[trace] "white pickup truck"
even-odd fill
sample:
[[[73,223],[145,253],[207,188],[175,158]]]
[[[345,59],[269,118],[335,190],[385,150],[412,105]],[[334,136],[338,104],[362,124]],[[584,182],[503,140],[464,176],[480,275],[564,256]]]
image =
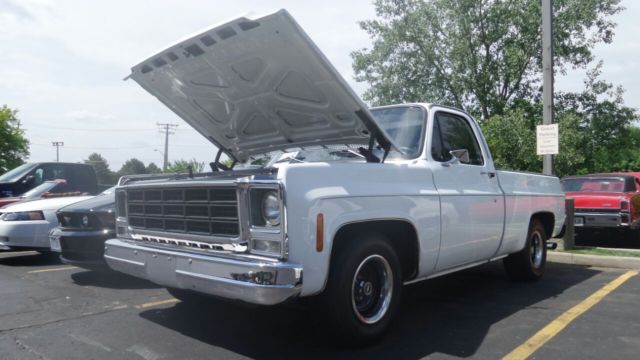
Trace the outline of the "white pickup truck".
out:
[[[270,306],[294,298],[318,295],[338,333],[355,340],[371,340],[383,333],[399,308],[403,284],[424,280],[503,258],[508,275],[517,280],[537,280],[545,272],[546,240],[561,229],[564,219],[564,194],[556,177],[496,170],[478,125],[468,113],[447,107],[423,103],[396,105],[369,109],[355,94],[286,10],[261,17],[236,19],[187,38],[133,67],[131,77],[219,148],[211,173],[172,181],[132,181],[116,189],[117,238],[106,241],[105,258],[111,268],[161,284],[179,299],[188,299],[199,293]],[[233,166],[220,164],[223,153],[233,160]]]

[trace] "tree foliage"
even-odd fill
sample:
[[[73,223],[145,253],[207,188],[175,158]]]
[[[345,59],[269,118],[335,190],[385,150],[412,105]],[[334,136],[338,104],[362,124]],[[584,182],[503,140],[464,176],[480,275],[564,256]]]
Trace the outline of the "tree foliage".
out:
[[[0,174],[12,169],[24,163],[24,159],[29,156],[29,143],[25,136],[24,130],[20,128],[20,123],[17,117],[17,110],[13,110],[5,105],[0,108]]]
[[[637,111],[624,105],[621,88],[599,79],[601,64],[589,72],[585,84],[585,89],[579,93],[560,93],[556,94],[555,118],[559,125],[560,141],[560,152],[555,158],[555,172],[559,176],[597,172],[624,171],[640,171],[640,130],[632,123],[638,119]],[[541,123],[542,104],[538,102],[531,104],[521,100],[515,104],[502,115],[497,115],[482,123],[483,131],[498,166],[504,168],[539,172],[542,168],[541,158],[536,155],[535,142],[535,126]]]
[[[108,185],[115,184],[117,180],[114,172],[110,170],[109,165],[107,161],[103,156],[98,153],[93,153],[89,155],[88,159],[84,160],[84,163],[89,164],[93,166],[96,173],[99,184],[106,184]]]
[[[367,82],[371,85],[364,95],[365,99],[376,105],[409,102],[436,102],[464,109],[479,119],[497,167],[541,172],[542,158],[536,155],[536,140],[535,127],[542,122],[541,85],[542,79],[541,0],[374,0],[377,18],[359,23],[373,40],[373,47],[352,53],[357,80]],[[639,119],[636,110],[625,106],[622,97],[623,89],[600,79],[602,61],[593,67],[595,44],[612,42],[615,23],[610,19],[623,10],[619,0],[554,0],[554,67],[557,72],[565,73],[568,68],[589,69],[584,89],[579,92],[555,92],[555,120],[560,125],[560,154],[555,157],[555,174],[563,175],[626,170],[640,171],[640,130],[633,123]]]
[[[148,164],[146,168],[148,174],[155,174],[162,173],[162,169],[161,169],[154,163],[152,162]]]
[[[118,172],[118,176],[131,175],[144,174],[148,173],[147,169],[143,162],[136,158],[131,158],[124,163],[121,168]]]
[[[367,81],[372,87],[363,96],[374,104],[387,104],[407,102],[436,102],[461,108],[483,119],[502,114],[516,99],[537,97],[542,78],[541,43],[541,0],[502,1],[498,0],[374,0],[378,19],[360,22],[361,26],[373,39],[373,47],[352,53],[357,81]],[[614,24],[610,18],[622,10],[618,0],[555,0],[554,5],[554,17],[555,67],[562,72],[568,67],[585,68],[594,58],[592,51],[595,44],[612,42]]]
[[[205,166],[205,162],[200,162],[195,159],[188,160],[180,159],[181,160],[176,160],[170,163],[167,168],[166,173],[189,173],[189,168],[194,173],[198,173],[203,171]]]

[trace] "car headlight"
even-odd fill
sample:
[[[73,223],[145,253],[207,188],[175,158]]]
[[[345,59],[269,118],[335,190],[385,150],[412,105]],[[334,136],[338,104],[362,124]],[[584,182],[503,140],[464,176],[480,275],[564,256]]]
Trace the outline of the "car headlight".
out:
[[[1,218],[4,221],[25,221],[40,220],[44,220],[44,215],[42,211],[29,211],[25,212],[9,212],[2,215]]]
[[[272,226],[279,226],[281,219],[280,201],[276,191],[269,191],[263,196],[262,203],[262,215],[264,220],[267,225]]]

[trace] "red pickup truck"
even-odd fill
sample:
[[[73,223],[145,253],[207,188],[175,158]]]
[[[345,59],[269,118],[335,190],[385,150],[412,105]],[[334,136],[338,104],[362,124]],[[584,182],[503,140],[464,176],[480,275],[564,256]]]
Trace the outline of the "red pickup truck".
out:
[[[579,228],[599,228],[636,229],[640,228],[640,173],[608,173],[566,177],[561,180],[562,186],[567,198],[573,198],[575,203],[574,225]]]

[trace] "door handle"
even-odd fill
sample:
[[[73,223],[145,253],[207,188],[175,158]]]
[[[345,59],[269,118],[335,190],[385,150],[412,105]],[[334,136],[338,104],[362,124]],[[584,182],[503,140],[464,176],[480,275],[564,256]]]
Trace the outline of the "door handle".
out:
[[[480,173],[483,175],[487,175],[490,178],[494,178],[496,176],[496,172],[488,172],[484,171]]]

